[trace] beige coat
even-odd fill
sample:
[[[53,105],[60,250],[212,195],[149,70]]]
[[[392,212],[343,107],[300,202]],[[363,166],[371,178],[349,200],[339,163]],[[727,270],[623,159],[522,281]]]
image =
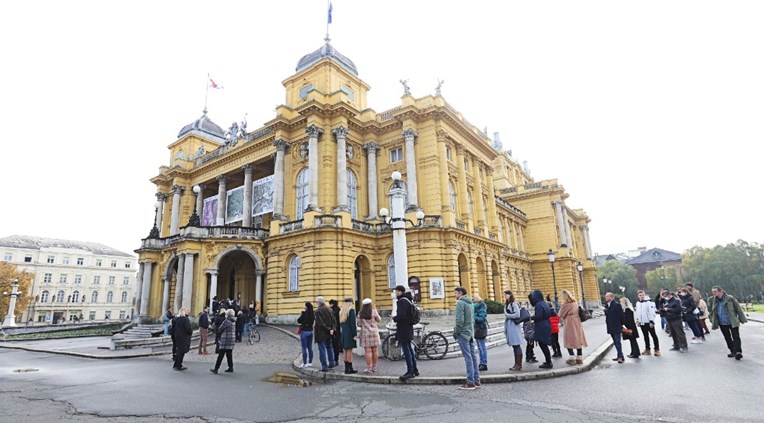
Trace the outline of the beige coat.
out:
[[[563,323],[563,348],[579,349],[588,346],[578,311],[580,306],[575,302],[569,302],[563,304],[560,309],[558,314]]]

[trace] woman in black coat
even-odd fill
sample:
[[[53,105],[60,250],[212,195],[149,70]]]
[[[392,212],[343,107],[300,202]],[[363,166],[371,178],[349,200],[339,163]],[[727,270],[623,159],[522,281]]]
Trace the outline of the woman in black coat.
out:
[[[241,342],[244,328],[245,320],[246,320],[244,315],[242,311],[238,311],[235,323],[236,342]]]
[[[184,370],[187,368],[183,366],[183,359],[185,355],[190,349],[192,330],[190,322],[187,316],[188,312],[188,308],[181,308],[174,322],[173,326],[176,348],[176,357],[173,368],[176,370]]]
[[[627,356],[630,358],[634,358],[639,359],[641,354],[639,348],[637,341],[639,337],[633,307],[629,299],[625,297],[621,297],[620,302],[624,312],[623,326],[633,331],[631,335],[622,334],[623,340],[629,340],[631,349],[631,353]]]

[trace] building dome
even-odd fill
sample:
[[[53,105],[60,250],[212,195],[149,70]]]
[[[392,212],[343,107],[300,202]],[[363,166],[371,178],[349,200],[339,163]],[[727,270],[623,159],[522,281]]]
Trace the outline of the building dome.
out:
[[[178,134],[179,139],[185,135],[190,133],[195,132],[210,136],[220,140],[225,139],[225,132],[223,129],[208,118],[205,110],[204,114],[197,120],[183,127]]]
[[[356,76],[358,76],[358,71],[355,64],[348,58],[340,53],[327,41],[322,47],[317,50],[302,57],[299,61],[296,68],[296,72],[300,72],[321,60],[328,57]]]

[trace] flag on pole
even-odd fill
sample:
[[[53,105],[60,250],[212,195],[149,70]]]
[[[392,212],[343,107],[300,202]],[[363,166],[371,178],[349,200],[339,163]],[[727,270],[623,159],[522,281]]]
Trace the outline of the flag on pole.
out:
[[[331,2],[330,0],[328,10],[328,14],[327,23],[330,24],[332,23],[332,15],[333,7]]]
[[[224,87],[215,83],[210,77],[209,82],[210,82],[209,86],[215,89],[223,89]]]

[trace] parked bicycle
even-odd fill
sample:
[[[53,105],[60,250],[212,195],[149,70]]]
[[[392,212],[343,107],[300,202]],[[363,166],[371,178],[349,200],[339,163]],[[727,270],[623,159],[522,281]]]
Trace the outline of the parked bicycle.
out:
[[[254,342],[259,342],[261,337],[259,332],[254,322],[255,321],[249,321],[245,326],[245,331],[249,345],[253,345]]]
[[[424,332],[424,326],[429,323],[422,322],[423,328],[416,329],[413,341],[415,353],[418,359],[423,355],[432,360],[440,360],[446,355],[449,345],[447,338],[439,331]],[[384,338],[382,345],[382,350],[383,356],[393,361],[399,360],[403,357],[401,347],[395,336],[394,332]]]

